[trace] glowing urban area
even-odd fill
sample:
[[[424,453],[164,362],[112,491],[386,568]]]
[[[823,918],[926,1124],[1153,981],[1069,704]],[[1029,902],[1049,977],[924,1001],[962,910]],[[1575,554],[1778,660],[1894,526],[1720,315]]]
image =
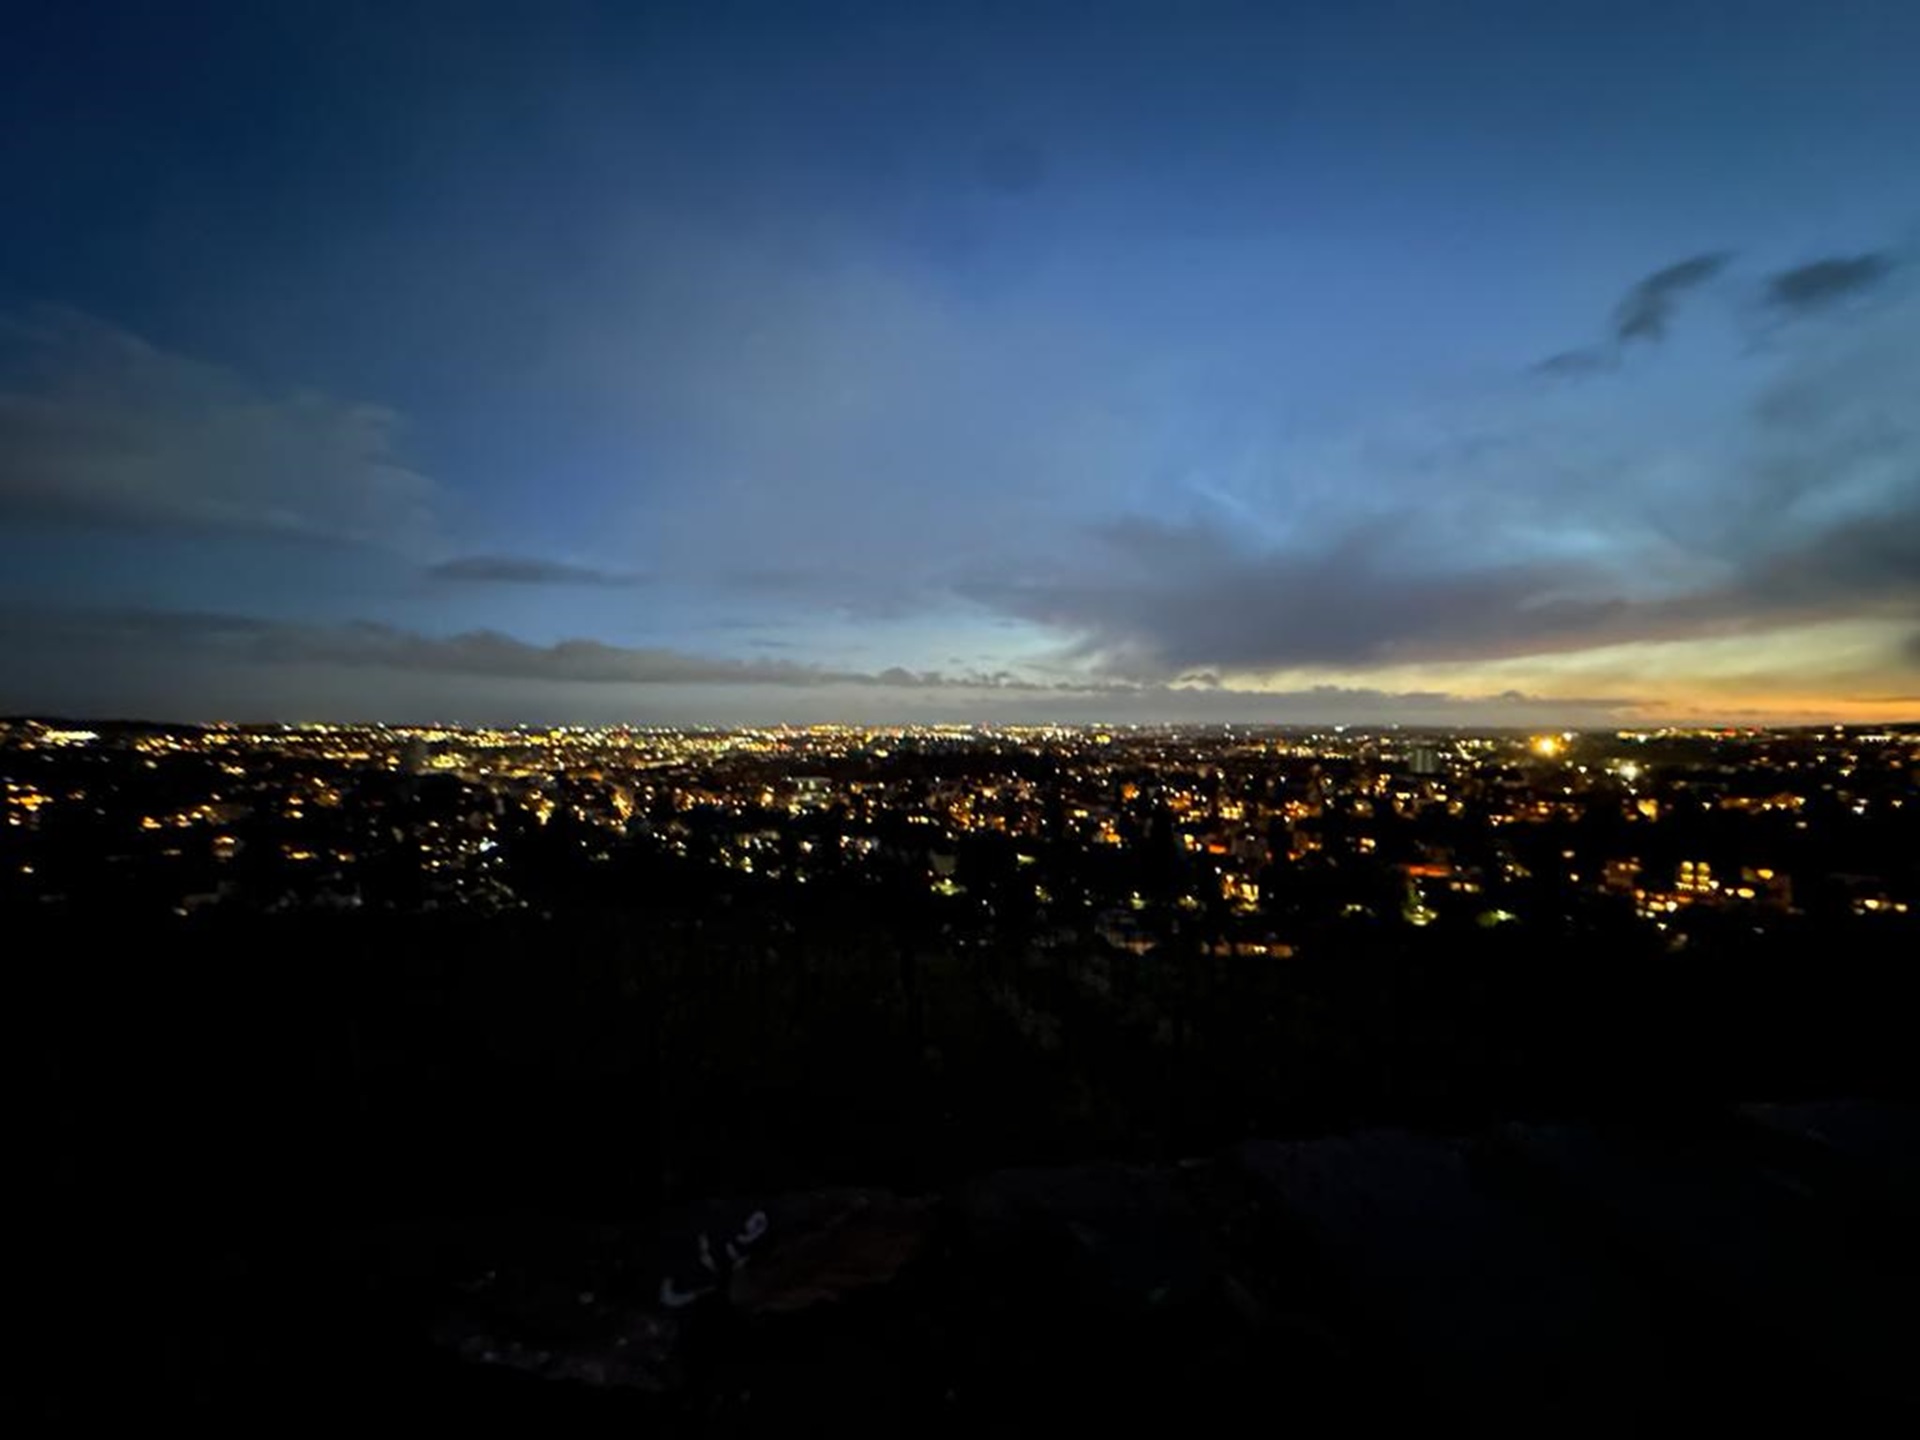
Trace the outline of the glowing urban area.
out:
[[[1275,958],[1340,951],[1354,928],[1521,926],[1548,932],[1638,919],[1671,951],[1699,933],[1790,928],[1810,916],[1894,921],[1920,902],[1914,858],[1920,833],[1920,729],[1679,730],[1473,735],[1357,729],[974,727],[697,730],[296,725],[79,728],[27,721],[4,725],[6,894],[50,907],[148,904],[157,916],[192,917],[214,910],[511,910],[552,905],[555,887],[617,891],[636,865],[668,865],[763,905],[810,884],[854,899],[876,887],[919,898],[952,944],[1092,945],[1113,964],[1160,949]]]

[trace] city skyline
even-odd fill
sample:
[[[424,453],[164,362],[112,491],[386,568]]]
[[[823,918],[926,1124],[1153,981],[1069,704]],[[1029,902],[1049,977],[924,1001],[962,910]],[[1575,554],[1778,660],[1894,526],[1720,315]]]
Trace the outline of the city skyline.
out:
[[[43,11],[0,62],[0,117],[26,141],[0,159],[15,220],[0,237],[0,713],[168,719],[635,723],[1222,722],[1536,728],[1911,720],[1920,710],[1920,188],[1898,138],[1920,130],[1920,11],[1864,0],[1827,6],[1251,6],[856,6],[297,6]]]

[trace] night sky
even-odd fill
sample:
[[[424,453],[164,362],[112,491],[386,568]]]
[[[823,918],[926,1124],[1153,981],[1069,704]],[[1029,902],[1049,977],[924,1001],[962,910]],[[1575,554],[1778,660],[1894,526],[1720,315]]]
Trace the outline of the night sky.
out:
[[[127,5],[30,0],[8,7],[0,93],[0,711],[101,717],[661,722],[1182,719],[1587,725],[1920,716],[1920,3],[1819,3],[997,4],[283,3]]]

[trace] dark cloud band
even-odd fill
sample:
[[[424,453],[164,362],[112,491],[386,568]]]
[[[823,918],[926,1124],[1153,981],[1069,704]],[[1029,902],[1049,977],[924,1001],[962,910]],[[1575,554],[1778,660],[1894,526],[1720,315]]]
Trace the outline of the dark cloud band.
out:
[[[642,577],[635,574],[536,558],[496,554],[461,557],[430,566],[426,572],[429,578],[439,581],[482,584],[566,585],[625,587],[642,583]]]
[[[1777,273],[1767,282],[1766,301],[1777,310],[1790,313],[1802,313],[1824,308],[1878,288],[1894,271],[1894,261],[1883,252],[1869,252],[1852,256],[1826,258]]]
[[[1614,320],[1614,337],[1621,341],[1658,341],[1665,338],[1680,296],[1714,278],[1726,267],[1732,257],[1730,252],[1713,252],[1695,256],[1666,267],[1644,278],[1631,289],[1616,309]]]

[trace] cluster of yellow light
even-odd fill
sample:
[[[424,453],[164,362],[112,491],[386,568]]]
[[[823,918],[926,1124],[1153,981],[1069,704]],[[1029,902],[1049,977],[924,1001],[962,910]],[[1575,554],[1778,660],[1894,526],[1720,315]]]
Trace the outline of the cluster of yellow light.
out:
[[[1252,910],[1258,906],[1260,895],[1260,888],[1257,882],[1231,873],[1221,875],[1221,886],[1222,898],[1231,902],[1239,909]]]
[[[48,728],[40,732],[39,738],[43,743],[57,747],[88,745],[99,739],[97,732],[81,729]]]
[[[29,817],[40,809],[52,803],[52,797],[31,785],[7,782],[5,786],[5,799],[9,808],[24,811]],[[19,824],[19,816],[10,817],[10,823]]]
[[[1702,861],[1683,861],[1679,868],[1677,888],[1681,893],[1698,894],[1709,894],[1719,889],[1719,884],[1713,877],[1710,862]]]

